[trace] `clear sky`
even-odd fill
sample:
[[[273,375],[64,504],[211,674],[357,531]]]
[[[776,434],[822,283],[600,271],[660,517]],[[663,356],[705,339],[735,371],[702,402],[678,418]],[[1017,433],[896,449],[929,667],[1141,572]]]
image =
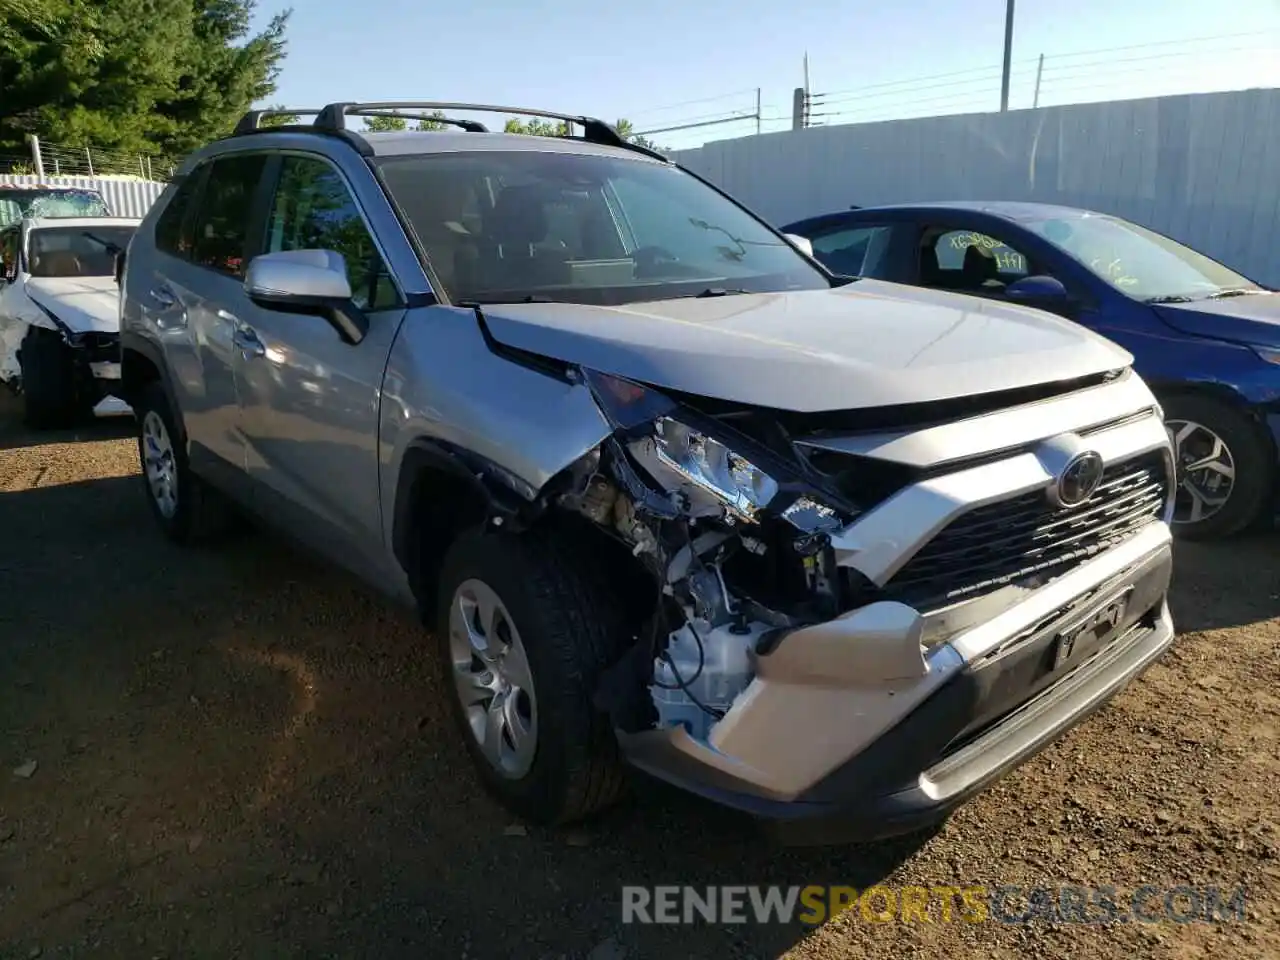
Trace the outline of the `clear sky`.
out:
[[[792,89],[802,84],[806,51],[819,122],[842,123],[998,109],[1005,6],[1004,0],[809,0],[653,0],[612,4],[598,0],[495,1],[424,3],[419,0],[260,0],[259,20],[292,5],[288,52],[275,101],[300,108],[338,100],[413,98],[511,104],[632,120],[639,132],[756,111],[756,88],[760,89],[765,132],[789,127]],[[1176,93],[1280,85],[1280,0],[1017,0],[1010,107],[1032,106],[1039,56],[1044,54],[1040,105]],[[734,123],[653,135],[665,147],[679,148],[755,132],[754,118]]]

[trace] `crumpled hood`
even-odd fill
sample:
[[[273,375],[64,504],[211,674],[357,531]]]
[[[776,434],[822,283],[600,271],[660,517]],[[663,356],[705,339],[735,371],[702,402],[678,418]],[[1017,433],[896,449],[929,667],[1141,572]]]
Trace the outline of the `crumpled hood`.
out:
[[[119,332],[119,291],[113,277],[34,277],[27,280],[25,286],[26,293],[35,303],[51,312],[59,321],[75,332]]]
[[[557,303],[484,305],[484,315],[493,338],[506,345],[681,392],[797,412],[868,408],[953,398],[1084,376],[1131,365],[1132,355],[1085,328],[1040,311],[985,300],[871,280],[862,280],[836,289],[658,301],[609,307]]]
[[[1161,304],[1153,307],[1162,320],[1174,329],[1190,335],[1248,345],[1280,348],[1280,294],[1268,292],[1210,300],[1200,300],[1183,304]]]

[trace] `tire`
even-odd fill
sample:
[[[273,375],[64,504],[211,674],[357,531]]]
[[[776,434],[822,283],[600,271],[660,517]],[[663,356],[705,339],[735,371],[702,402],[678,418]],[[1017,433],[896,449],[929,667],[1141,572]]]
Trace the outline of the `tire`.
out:
[[[72,426],[83,412],[83,405],[78,395],[73,359],[70,351],[57,332],[39,327],[31,327],[23,340],[19,353],[21,383],[24,402],[24,423],[34,429],[56,429]]]
[[[616,802],[624,792],[625,780],[612,724],[591,702],[599,674],[630,642],[619,606],[576,553],[535,532],[519,536],[465,532],[447,552],[438,586],[437,639],[442,677],[455,721],[486,790],[508,809],[531,822],[550,825],[577,821]],[[532,684],[532,698],[507,697],[533,733],[533,748],[524,750],[524,761],[504,771],[483,748],[462,701],[459,667],[470,651],[465,635],[450,639],[461,623],[461,599],[478,584],[491,590],[508,619],[507,629],[495,629],[505,659],[488,674],[499,677],[521,646]],[[472,708],[486,718],[493,712],[480,703]],[[504,747],[516,743],[513,728],[511,738],[502,740]],[[520,761],[520,751],[509,750],[508,755]],[[471,675],[482,660],[474,656]]]
[[[190,471],[183,435],[178,428],[166,394],[159,382],[152,382],[142,387],[133,405],[138,431],[138,445],[143,487],[150,510],[167,538],[176,543],[189,544],[214,539],[228,531],[233,524],[234,514],[226,500]]]
[[[1194,394],[1177,394],[1162,400],[1166,423],[1175,446],[1179,482],[1173,528],[1179,537],[1191,540],[1221,539],[1241,532],[1257,520],[1270,499],[1276,471],[1275,451],[1255,423],[1243,411],[1215,398]],[[1195,517],[1193,489],[1204,492],[1215,482],[1219,483],[1219,490],[1210,490],[1214,501],[1226,497],[1223,503],[1202,504],[1199,519]],[[1216,446],[1214,438],[1223,446],[1213,468],[1204,468],[1184,475],[1183,468],[1188,462],[1204,462]],[[1220,471],[1227,466],[1233,471],[1230,487],[1221,493],[1223,477]]]

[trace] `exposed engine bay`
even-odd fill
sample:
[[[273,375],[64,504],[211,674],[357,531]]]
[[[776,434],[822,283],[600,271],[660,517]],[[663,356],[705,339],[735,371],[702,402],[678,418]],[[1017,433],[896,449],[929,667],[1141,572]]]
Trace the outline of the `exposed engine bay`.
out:
[[[693,737],[704,740],[754,678],[757,657],[788,629],[831,619],[871,598],[877,588],[851,568],[837,569],[830,537],[858,515],[859,509],[842,495],[832,477],[810,465],[777,422],[742,430],[632,382],[584,370],[583,375],[616,432],[572,467],[570,489],[559,496],[559,504],[578,513],[623,543],[652,576],[656,593],[653,617],[630,655],[614,668],[602,703],[622,731],[682,727]]]

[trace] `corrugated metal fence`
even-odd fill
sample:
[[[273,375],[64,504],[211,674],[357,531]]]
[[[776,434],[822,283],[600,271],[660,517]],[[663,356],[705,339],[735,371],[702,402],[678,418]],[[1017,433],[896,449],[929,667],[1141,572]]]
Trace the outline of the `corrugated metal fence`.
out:
[[[980,114],[813,128],[712,143],[672,155],[780,225],[810,215],[861,205],[940,200],[1018,200],[1048,202],[1094,209],[1139,222],[1197,248],[1266,284],[1280,283],[1280,89],[1259,89]]]
[[[106,177],[87,177],[45,176],[0,174],[0,185],[15,184],[26,186],[45,185],[55,187],[97,190],[103,197],[114,215],[125,217],[142,217],[163,191],[167,184],[154,181]]]

